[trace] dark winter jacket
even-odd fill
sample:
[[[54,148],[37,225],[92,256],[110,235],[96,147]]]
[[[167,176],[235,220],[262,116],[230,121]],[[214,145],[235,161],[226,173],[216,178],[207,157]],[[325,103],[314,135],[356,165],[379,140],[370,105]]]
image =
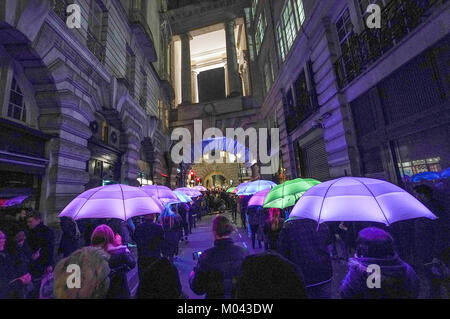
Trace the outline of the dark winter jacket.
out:
[[[131,253],[126,246],[118,246],[107,251],[110,255],[109,264],[110,270],[110,286],[106,297],[110,299],[130,299],[130,293],[127,276],[127,273],[135,267],[136,263],[135,259]]]
[[[36,279],[44,274],[48,266],[53,266],[54,262],[54,250],[55,246],[54,233],[50,228],[46,226],[42,223],[41,223],[34,228],[30,230],[28,236],[28,243],[33,254],[40,248],[40,255],[38,259],[34,260],[31,264],[31,273],[34,279]]]
[[[397,256],[384,259],[368,258],[351,258],[349,262],[349,270],[341,285],[340,292],[341,297],[347,299],[408,299],[417,298],[419,291],[419,280],[414,270],[408,264],[403,261]],[[368,265],[376,265],[380,266],[380,273],[381,277],[380,288],[368,288],[368,277],[372,274],[367,272]],[[375,283],[370,277],[369,282]]]
[[[137,245],[138,255],[138,259],[145,258],[161,258],[161,244],[164,239],[164,232],[162,226],[158,224],[152,222],[148,220],[144,220],[141,224],[137,225],[135,231],[133,235],[133,239]]]
[[[1,250],[0,255],[0,299],[6,299],[10,297],[10,283],[14,278],[15,280],[14,274],[12,258],[7,252]]]
[[[62,229],[62,234],[59,247],[58,252],[62,253],[64,257],[67,257],[78,248],[78,240],[80,235],[77,231],[77,227],[75,221],[67,217],[63,217],[60,219],[61,231]]]
[[[317,231],[317,221],[305,219],[288,220],[284,225],[279,235],[278,251],[284,256],[298,266],[304,276],[305,287],[309,287],[330,282],[332,278],[332,268],[331,259],[329,255],[327,246],[330,242],[329,230],[325,224],[321,224]]]
[[[206,294],[206,298],[211,299],[231,299],[234,293],[236,283],[236,279],[240,274],[242,262],[248,254],[248,250],[234,244],[231,238],[215,240],[213,247],[202,253],[200,257],[197,265],[194,269],[194,276],[190,278],[190,288],[198,295]]]

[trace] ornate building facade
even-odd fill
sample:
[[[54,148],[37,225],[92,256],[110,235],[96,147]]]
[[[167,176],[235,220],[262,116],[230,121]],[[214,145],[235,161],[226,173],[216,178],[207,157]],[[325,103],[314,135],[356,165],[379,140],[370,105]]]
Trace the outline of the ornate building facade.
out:
[[[282,171],[287,177],[313,177],[322,181],[348,175],[381,178],[400,184],[414,174],[424,171],[439,171],[450,166],[449,68],[448,68],[450,5],[447,1],[403,1],[391,0],[375,1],[381,8],[381,28],[370,28],[366,22],[371,13],[366,12],[371,1],[359,0],[329,1],[297,0],[254,0],[248,12],[251,21],[248,31],[253,37],[254,49],[250,53],[254,78],[263,78],[260,88],[263,96],[261,115],[267,121],[276,121],[280,128],[281,141]]]
[[[29,205],[43,212],[47,223],[52,224],[57,221],[57,215],[68,202],[86,189],[110,183],[123,183],[133,185],[152,183],[166,184],[170,164],[167,158],[169,144],[168,129],[168,116],[174,93],[168,83],[165,59],[166,29],[161,23],[160,12],[165,10],[165,1],[115,0],[6,0],[0,2],[0,137],[0,188],[3,196],[19,193],[29,195]],[[66,22],[71,13],[66,11],[69,4],[76,4],[80,9],[81,27],[69,28]]]

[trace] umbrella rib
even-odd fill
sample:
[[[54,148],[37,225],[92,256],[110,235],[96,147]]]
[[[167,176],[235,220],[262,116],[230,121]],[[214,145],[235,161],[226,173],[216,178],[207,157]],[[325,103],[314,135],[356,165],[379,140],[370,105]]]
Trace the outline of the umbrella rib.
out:
[[[330,184],[325,193],[323,197],[323,199],[321,205],[321,209],[320,207],[318,222],[317,231],[319,230],[321,214],[322,212],[324,202],[326,198],[326,196],[331,187],[337,182],[342,179],[342,177],[338,179],[337,180]]]
[[[76,217],[78,216],[79,212],[89,200],[90,198],[102,189],[104,188],[100,187],[99,188],[97,191],[93,192],[93,194],[89,196],[90,197],[86,199],[85,203],[83,203],[83,205],[79,208],[77,212],[73,218],[75,220]]]
[[[388,226],[390,225],[390,224],[385,214],[376,197],[373,193],[368,187],[367,185],[362,182],[362,181],[354,179],[366,187],[367,189],[371,194],[375,200],[383,215],[386,221]]]
[[[125,205],[125,202],[123,190],[121,186],[121,184],[119,184],[120,189],[122,194],[122,198],[123,204],[124,214],[125,220],[127,220],[126,217],[127,217]]]

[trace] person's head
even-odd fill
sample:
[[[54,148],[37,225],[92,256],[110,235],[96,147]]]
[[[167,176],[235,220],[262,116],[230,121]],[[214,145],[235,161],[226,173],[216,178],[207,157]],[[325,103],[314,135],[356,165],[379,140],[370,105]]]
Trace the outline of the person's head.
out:
[[[158,214],[156,213],[151,213],[153,214],[148,214],[143,216],[145,220],[147,220],[153,222],[154,222],[158,216]]]
[[[28,228],[33,229],[37,226],[42,222],[42,217],[40,213],[36,211],[32,211],[27,214],[27,224]]]
[[[54,295],[56,299],[101,299],[106,297],[110,282],[109,278],[110,270],[108,262],[109,255],[101,249],[94,247],[85,247],[76,251],[66,258],[61,260],[56,266],[54,272]],[[68,283],[77,284],[75,275],[76,273],[76,266],[79,266],[79,289],[76,285],[69,287]]]
[[[22,247],[26,239],[26,236],[24,231],[19,231],[16,235],[15,239],[18,246],[21,247]]]
[[[137,294],[137,299],[177,299],[180,297],[182,289],[177,268],[165,258],[158,259],[143,271],[142,280],[139,286]]]
[[[416,194],[416,196],[419,200],[424,201],[431,201],[433,197],[433,193],[432,189],[428,186],[423,184],[416,186],[413,188]]]
[[[230,236],[234,230],[234,228],[230,221],[225,217],[223,216],[217,216],[213,221],[213,231],[215,238],[215,239],[226,238]]]
[[[246,257],[242,265],[242,274],[238,281],[237,287],[236,298],[241,299],[303,299],[307,298],[303,281],[295,265],[291,262],[276,253],[264,253],[253,255]]]
[[[23,220],[27,217],[28,211],[26,208],[22,208],[18,214],[17,213],[17,217],[19,220]]]
[[[5,233],[1,230],[0,231],[0,251],[3,251],[5,249],[7,238]]]
[[[274,220],[279,218],[280,216],[280,210],[277,208],[270,208],[269,211],[269,216],[270,220]]]
[[[103,224],[96,227],[91,236],[91,245],[105,249],[110,245],[114,245],[115,241],[115,235],[112,229],[108,226],[104,224]]]
[[[357,257],[374,258],[387,258],[395,256],[396,252],[394,246],[394,241],[390,234],[383,230],[379,228],[375,227],[369,227],[360,231],[358,237],[356,244],[356,253]]]

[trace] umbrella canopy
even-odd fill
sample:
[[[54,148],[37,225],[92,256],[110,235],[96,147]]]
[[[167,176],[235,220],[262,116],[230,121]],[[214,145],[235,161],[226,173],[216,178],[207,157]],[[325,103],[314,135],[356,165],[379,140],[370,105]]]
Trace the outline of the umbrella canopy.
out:
[[[250,199],[248,203],[248,206],[263,206],[265,200],[267,195],[270,191],[272,189],[265,189],[263,190],[258,192],[253,195]]]
[[[28,195],[21,195],[23,196],[18,196],[13,198],[4,200],[0,200],[0,207],[9,207],[17,205],[22,204],[23,201],[29,197]]]
[[[192,201],[192,199],[188,196],[182,192],[178,191],[174,191],[174,192],[178,198],[179,200],[179,202],[183,203],[187,203]]]
[[[276,208],[283,209],[292,206],[294,206],[297,201],[307,190],[316,185],[320,183],[320,181],[313,179],[305,179],[297,178],[297,179],[286,181],[286,182],[276,186],[268,193],[264,203],[264,208]]]
[[[315,220],[319,223],[330,221],[366,221],[383,223],[389,225],[398,221],[422,217],[426,217],[430,219],[436,219],[436,216],[431,213],[423,204],[410,194],[399,187],[388,182],[381,180],[367,178],[349,177],[344,177],[319,184],[310,189],[302,196],[293,209],[289,218],[306,218]]]
[[[437,173],[435,172],[431,172],[427,171],[429,172],[424,172],[416,174],[411,177],[411,181],[414,182],[419,182],[423,180],[431,180],[440,179],[441,176]]]
[[[240,188],[239,189],[236,194],[239,195],[252,195],[262,190],[275,188],[273,187],[277,186],[277,184],[271,181],[265,180],[257,180],[244,185]]]
[[[149,195],[141,188],[134,187],[120,184],[115,184],[95,188],[85,191],[70,202],[59,215],[59,217],[67,216],[75,220],[85,218],[116,218],[126,220],[132,217],[136,216],[159,213],[163,211],[164,207],[158,199]]]
[[[201,193],[201,192],[192,188],[186,187],[183,187],[175,189],[175,191],[179,191],[190,197],[195,197],[203,195]]]
[[[450,178],[450,167],[446,169],[441,172],[440,175],[441,178]]]
[[[248,184],[251,182],[245,182],[240,184],[239,184],[234,191],[235,195],[242,187],[246,187],[244,186]]]
[[[142,190],[149,195],[159,199],[164,203],[175,202],[179,200],[178,198],[171,189],[165,186],[159,185],[146,185],[141,187]]]
[[[203,191],[207,191],[207,190],[204,186],[199,185],[192,187],[197,190],[202,192]]]
[[[234,191],[237,187],[231,187],[225,192],[229,193],[233,193]]]

